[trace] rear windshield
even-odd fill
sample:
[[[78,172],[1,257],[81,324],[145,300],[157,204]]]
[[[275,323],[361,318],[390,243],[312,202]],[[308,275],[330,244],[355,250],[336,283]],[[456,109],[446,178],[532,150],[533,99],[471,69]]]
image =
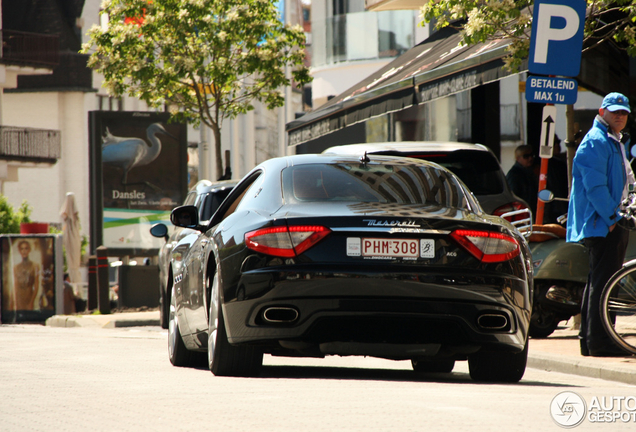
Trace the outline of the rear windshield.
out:
[[[484,151],[457,151],[450,153],[428,153],[417,154],[415,153],[406,155],[402,153],[399,155],[420,159],[432,161],[443,166],[456,174],[475,195],[496,195],[504,192],[504,187],[505,177],[497,160],[492,154]],[[390,152],[384,152],[381,154],[389,154]]]
[[[412,205],[430,205],[434,204],[445,207],[468,208],[464,191],[452,175],[446,171],[432,166],[414,165],[407,162],[396,161],[391,164],[369,163],[365,164],[357,163],[314,164],[290,167],[283,170],[284,197],[287,202],[320,202],[339,201],[381,203]]]

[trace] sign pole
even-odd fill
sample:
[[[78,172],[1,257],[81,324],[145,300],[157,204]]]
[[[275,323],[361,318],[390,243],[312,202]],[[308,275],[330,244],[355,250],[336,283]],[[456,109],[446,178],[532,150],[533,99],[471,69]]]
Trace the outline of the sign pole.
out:
[[[539,180],[538,191],[545,189],[547,184],[549,159],[552,157],[553,151],[556,117],[556,107],[551,104],[547,104],[543,109],[539,153],[541,159],[541,163]],[[541,225],[543,223],[545,203],[537,198],[537,213],[535,216],[535,223]]]
[[[539,182],[538,190],[540,191],[546,188],[547,179],[548,173],[548,163],[549,159],[541,158],[541,162]],[[544,212],[545,203],[539,199],[537,199],[537,213],[535,219],[535,223],[539,225],[543,224]]]

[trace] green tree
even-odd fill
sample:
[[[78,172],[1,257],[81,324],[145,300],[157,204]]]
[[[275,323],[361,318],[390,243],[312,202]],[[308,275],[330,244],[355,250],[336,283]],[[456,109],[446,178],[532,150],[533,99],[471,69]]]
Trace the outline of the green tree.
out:
[[[529,7],[533,5],[535,1],[523,0],[431,0],[421,7],[421,16],[424,22],[436,22],[436,28],[451,26],[459,28],[463,37],[463,43],[470,45],[504,37],[510,39],[511,43],[508,48],[509,55],[505,59],[507,67],[514,71],[518,70],[522,61],[528,57],[532,22],[532,11]],[[636,56],[636,32],[634,24],[636,20],[636,0],[587,0],[587,13],[584,30],[584,52],[607,40],[612,40],[631,56]]]
[[[103,84],[113,96],[127,94],[145,101],[150,107],[161,108],[168,106],[173,120],[190,122],[196,126],[202,122],[211,128],[214,135],[217,173],[222,173],[221,141],[222,121],[253,109],[253,101],[261,101],[270,109],[284,105],[283,87],[292,84],[284,71],[290,67],[293,81],[299,86],[310,81],[309,70],[304,65],[304,32],[300,26],[289,27],[281,23],[277,8],[271,0],[106,0],[101,5],[110,22],[106,28],[95,26],[89,30],[89,40],[82,48],[82,53],[91,53],[88,65],[104,76]]]
[[[16,212],[12,206],[4,195],[0,195],[0,234],[7,234],[20,233],[20,223],[27,222],[31,222],[30,216],[32,209],[26,201],[24,200]]]

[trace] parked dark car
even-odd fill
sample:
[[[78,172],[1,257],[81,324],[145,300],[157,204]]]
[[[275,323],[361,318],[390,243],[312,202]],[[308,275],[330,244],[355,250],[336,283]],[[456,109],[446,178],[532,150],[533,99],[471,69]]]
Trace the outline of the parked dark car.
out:
[[[355,155],[370,154],[408,157],[433,161],[449,169],[461,179],[475,195],[486,212],[498,216],[508,212],[529,208],[528,204],[511,191],[498,160],[492,151],[484,145],[478,144],[454,142],[440,142],[415,141],[411,142],[395,142],[355,144],[331,147],[324,151],[325,155],[329,153]]]
[[[452,172],[429,161],[371,155],[367,159],[340,155],[301,155],[270,159],[253,169],[233,190],[209,223],[200,224],[197,207],[184,205],[173,210],[171,220],[176,225],[200,231],[201,235],[184,237],[172,250],[174,285],[170,301],[169,360],[176,366],[192,365],[207,351],[208,368],[216,375],[249,376],[258,374],[264,353],[283,356],[363,355],[411,361],[416,372],[451,372],[456,360],[468,360],[472,379],[517,382],[525,372],[532,283],[531,258],[525,241],[509,222],[487,214]]]
[[[159,296],[160,310],[160,323],[163,328],[168,329],[169,303],[170,293],[173,278],[170,266],[170,261],[172,248],[183,238],[187,236],[197,236],[200,232],[189,228],[175,227],[171,235],[168,235],[168,227],[161,222],[152,226],[150,233],[157,238],[166,238],[166,242],[161,248],[158,255],[160,274]],[[209,220],[222,202],[237,183],[236,181],[226,181],[212,182],[208,180],[201,180],[192,187],[182,205],[192,205],[196,207],[199,221],[202,225]]]

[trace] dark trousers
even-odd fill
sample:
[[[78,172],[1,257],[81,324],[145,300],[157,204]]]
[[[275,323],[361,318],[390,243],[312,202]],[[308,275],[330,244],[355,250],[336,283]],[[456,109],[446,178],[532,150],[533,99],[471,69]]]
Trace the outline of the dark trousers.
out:
[[[604,286],[614,273],[620,269],[624,260],[629,237],[629,231],[616,224],[616,228],[605,237],[593,237],[584,239],[584,243],[589,252],[589,263],[590,271],[587,284],[584,291],[581,308],[581,323],[579,335],[582,348],[586,346],[588,350],[602,350],[613,347],[614,344],[607,334],[602,324],[600,312],[600,301]]]

